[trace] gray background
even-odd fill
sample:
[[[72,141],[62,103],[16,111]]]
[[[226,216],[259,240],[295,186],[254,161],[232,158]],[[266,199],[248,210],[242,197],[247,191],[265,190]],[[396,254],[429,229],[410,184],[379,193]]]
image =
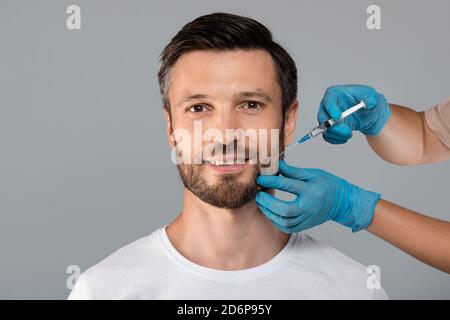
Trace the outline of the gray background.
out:
[[[70,291],[66,287],[66,266],[76,264],[85,270],[119,248],[171,221],[181,209],[182,186],[170,158],[156,77],[159,52],[183,25],[197,16],[216,11],[225,11],[254,17],[269,27],[278,41],[294,56],[299,68],[299,98],[301,105],[297,131],[298,135],[316,124],[315,113],[324,91],[331,84],[354,83],[370,83],[393,102],[424,110],[450,95],[449,1],[244,1],[30,1],[0,1],[0,298],[66,298]],[[385,162],[372,153],[361,135],[357,135],[349,144],[337,147],[326,144],[320,138],[291,151],[287,157],[288,162],[300,166],[324,168],[364,187],[381,192],[386,199],[441,219],[449,219],[450,162],[412,167],[399,167]],[[450,298],[450,275],[431,268],[366,232],[356,234],[334,223],[328,223],[308,232],[366,265],[380,265],[382,284],[391,298]],[[366,27],[366,6],[376,3],[382,7],[382,30],[369,31]],[[72,32],[66,28],[66,7],[71,4],[81,5],[82,30]]]

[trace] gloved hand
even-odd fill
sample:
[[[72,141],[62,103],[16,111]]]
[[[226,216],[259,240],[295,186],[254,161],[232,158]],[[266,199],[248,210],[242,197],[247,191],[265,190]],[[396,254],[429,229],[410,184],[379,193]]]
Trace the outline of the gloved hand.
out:
[[[286,164],[284,160],[280,160],[279,167],[280,173],[284,176],[258,176],[257,183],[261,186],[272,189],[278,189],[297,195],[296,199],[289,201],[279,199],[264,191],[258,191],[256,198],[257,205],[260,209],[274,224],[280,230],[286,233],[293,233],[305,230],[321,224],[329,220],[335,221],[349,228],[354,232],[367,228],[371,223],[375,208],[381,194],[365,190],[321,169],[311,169],[297,168]]]
[[[379,134],[387,121],[391,113],[389,105],[384,96],[373,89],[372,87],[364,85],[338,85],[329,87],[321,101],[317,117],[318,122],[321,123],[331,118],[337,120],[341,117],[341,112],[346,110],[363,100],[367,104],[365,108],[358,111],[349,116],[340,123],[337,124],[323,133],[323,139],[332,144],[341,144],[347,142],[352,136],[352,131],[359,131],[366,135],[372,136]]]

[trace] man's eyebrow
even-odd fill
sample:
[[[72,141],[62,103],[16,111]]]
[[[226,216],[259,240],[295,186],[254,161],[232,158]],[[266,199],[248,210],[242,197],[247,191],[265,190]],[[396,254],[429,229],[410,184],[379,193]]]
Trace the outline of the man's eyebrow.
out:
[[[252,98],[257,97],[262,99],[269,103],[273,102],[272,101],[271,97],[261,89],[258,89],[254,91],[242,91],[238,93],[234,94],[234,97],[247,98]],[[196,94],[192,95],[188,95],[183,97],[177,105],[181,105],[189,101],[209,98],[209,96],[205,94]]]
[[[193,100],[204,99],[209,97],[208,95],[202,94],[193,94],[195,95],[185,96],[179,101],[178,105],[180,105],[186,102]]]
[[[269,103],[273,102],[272,101],[271,97],[261,89],[257,89],[256,91],[243,91],[235,95],[235,96],[243,98],[252,98],[257,97],[262,99]]]

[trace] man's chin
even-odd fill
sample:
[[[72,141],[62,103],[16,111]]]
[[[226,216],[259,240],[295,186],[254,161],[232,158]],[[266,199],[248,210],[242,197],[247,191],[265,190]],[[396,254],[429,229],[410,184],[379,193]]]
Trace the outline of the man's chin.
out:
[[[243,206],[249,202],[255,199],[259,187],[256,183],[256,179],[259,174],[259,167],[255,165],[247,165],[241,170],[236,170],[231,172],[221,173],[216,172],[212,168],[208,168],[207,165],[197,165],[195,166],[183,165],[178,166],[180,176],[185,187],[189,190],[198,198],[204,202],[219,208],[235,209]]]
[[[221,176],[218,182],[207,186],[201,192],[195,195],[205,202],[216,207],[222,208],[233,209],[240,208],[249,202],[254,200],[257,192],[257,185],[255,181],[241,181],[242,177],[231,174]]]
[[[218,166],[204,164],[206,165],[202,165],[201,172],[201,176],[212,184],[216,184],[225,181],[233,181],[240,182],[245,184],[249,184],[255,181],[259,171],[260,170],[253,165],[246,164],[240,165]]]
[[[242,172],[239,174],[234,173],[220,174],[211,174],[205,170],[201,170],[202,172],[196,176],[189,176],[189,179],[183,179],[184,185],[197,197],[204,202],[219,208],[234,209],[240,208],[249,202],[254,200],[257,192],[256,175],[254,167],[252,172]]]
[[[204,202],[218,208],[229,209],[236,209],[240,208],[244,206],[249,202],[254,201],[257,191],[255,187],[255,190],[249,191],[239,191],[239,189],[235,189],[238,194],[224,194],[223,192],[219,192],[214,194],[204,194],[206,193],[197,194],[195,195],[199,198]]]

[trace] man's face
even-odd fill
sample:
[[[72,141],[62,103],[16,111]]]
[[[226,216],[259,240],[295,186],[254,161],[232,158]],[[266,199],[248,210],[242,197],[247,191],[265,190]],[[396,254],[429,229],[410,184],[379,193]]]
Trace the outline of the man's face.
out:
[[[178,164],[179,173],[186,188],[203,201],[217,207],[226,208],[238,208],[254,198],[258,189],[256,178],[260,173],[262,160],[260,156],[250,161],[256,151],[264,145],[268,154],[275,149],[278,153],[284,149],[283,140],[287,143],[295,126],[296,103],[283,117],[281,102],[281,90],[271,55],[262,50],[251,50],[217,51],[209,50],[190,52],[182,55],[172,69],[170,77],[169,99],[170,103],[170,115],[166,112],[167,125],[170,143],[176,144],[180,154],[188,155],[192,162]],[[259,134],[256,140],[244,135],[242,139],[237,136],[231,137],[227,131],[232,129],[247,132],[266,132],[267,140],[261,140]],[[173,141],[173,132],[181,129],[194,138]],[[244,150],[244,161],[230,165],[236,159],[237,150]],[[271,130],[279,133],[275,142]],[[199,154],[201,150],[200,162],[192,160]],[[203,135],[206,132],[214,132],[219,134]],[[199,124],[201,124],[200,139],[199,139]],[[223,161],[230,161],[224,165]]]

